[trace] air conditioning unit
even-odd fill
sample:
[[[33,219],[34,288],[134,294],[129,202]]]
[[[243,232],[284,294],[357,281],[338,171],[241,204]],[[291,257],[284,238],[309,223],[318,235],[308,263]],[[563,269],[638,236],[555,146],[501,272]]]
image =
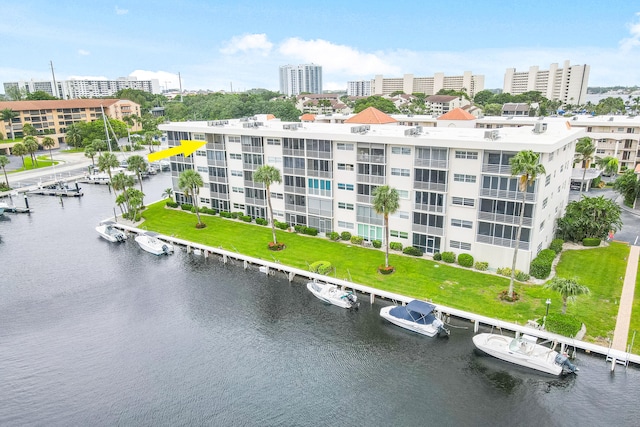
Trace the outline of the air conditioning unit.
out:
[[[534,126],[533,132],[537,134],[539,134],[545,132],[547,129],[547,123],[536,123]]]
[[[499,137],[499,132],[496,128],[495,130],[488,130],[484,132],[484,138],[486,139],[493,140],[497,140]]]

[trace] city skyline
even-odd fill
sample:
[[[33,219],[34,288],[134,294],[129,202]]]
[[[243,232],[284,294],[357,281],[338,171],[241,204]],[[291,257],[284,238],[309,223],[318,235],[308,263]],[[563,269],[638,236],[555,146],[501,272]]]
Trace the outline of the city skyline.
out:
[[[459,75],[466,71],[485,76],[485,89],[502,89],[506,68],[526,71],[531,65],[545,68],[568,59],[573,64],[590,64],[589,86],[640,85],[640,6],[621,1],[609,2],[585,1],[577,5],[553,3],[549,1],[518,4],[517,10],[498,1],[475,3],[465,1],[446,5],[407,1],[395,4],[393,9],[378,7],[376,3],[327,1],[320,6],[286,1],[258,6],[247,1],[193,2],[178,6],[168,1],[101,4],[27,0],[4,6],[0,34],[8,53],[0,68],[0,81],[51,80],[50,60],[54,66],[56,79],[137,77],[144,80],[157,79],[163,88],[178,88],[178,72],[185,90],[200,89],[238,91],[260,88],[278,91],[278,69],[283,64],[315,63],[323,67],[323,89],[328,90],[346,90],[348,80],[370,80],[377,74],[398,78],[405,74],[426,75],[442,72],[448,75]]]

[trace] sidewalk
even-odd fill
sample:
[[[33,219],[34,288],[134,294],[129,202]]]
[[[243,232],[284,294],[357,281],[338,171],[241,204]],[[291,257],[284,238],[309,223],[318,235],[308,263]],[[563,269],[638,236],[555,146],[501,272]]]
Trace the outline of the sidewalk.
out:
[[[620,299],[619,308],[612,344],[612,348],[626,352],[629,333],[630,321],[633,308],[635,285],[640,255],[640,246],[631,246],[627,263],[627,267],[624,280],[623,287]]]

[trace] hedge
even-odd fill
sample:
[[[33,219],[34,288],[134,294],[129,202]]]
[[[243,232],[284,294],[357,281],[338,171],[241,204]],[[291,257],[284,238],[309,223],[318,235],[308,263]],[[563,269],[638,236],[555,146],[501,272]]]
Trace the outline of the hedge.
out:
[[[347,231],[343,231],[340,235],[341,236],[341,240],[346,241],[350,241],[352,236],[352,234],[351,233]]]
[[[372,246],[375,248],[381,248],[382,244],[381,240],[372,240]]]
[[[309,267],[311,272],[326,275],[332,271],[333,267],[331,263],[327,261],[317,261],[309,265]]]
[[[423,254],[421,250],[417,248],[412,246],[407,246],[409,247],[404,248],[402,252],[405,254],[415,256],[421,257]]]
[[[337,232],[334,231],[327,234],[327,238],[333,241],[338,241],[340,238],[340,234]]]
[[[545,279],[550,276],[553,261],[557,254],[554,250],[550,249],[543,249],[532,261],[530,265],[530,275],[538,279]]]
[[[578,333],[582,326],[582,322],[572,316],[559,314],[549,314],[546,319],[545,325],[545,329],[550,332],[556,333],[568,337],[574,337]]]
[[[553,239],[551,243],[549,247],[549,248],[558,254],[562,251],[564,240],[562,239]]]
[[[351,236],[350,241],[353,244],[357,244],[361,245],[362,244],[364,239],[360,236],[354,235],[355,236]]]
[[[316,228],[310,227],[303,227],[302,229],[302,233],[308,235],[312,236],[316,236],[318,234],[318,230]]]
[[[474,259],[472,255],[464,253],[458,256],[458,263],[460,266],[467,267],[472,267],[474,263]]]
[[[519,270],[516,270],[514,276],[515,279],[521,282],[523,282],[529,280],[530,276],[530,275]],[[512,276],[511,275],[511,271],[512,271],[510,267],[506,267],[502,268],[498,268],[497,270],[497,274],[508,277]]]
[[[266,219],[262,218],[256,218],[255,223],[256,221],[256,224],[265,226],[269,223],[268,222]]]
[[[283,230],[287,230],[289,227],[289,225],[285,222],[275,221],[274,223],[276,228]]]
[[[173,201],[167,201],[166,204],[167,207],[176,208],[180,205],[179,204]]]
[[[239,218],[243,221],[248,223],[252,221],[252,220],[251,216],[247,215],[243,215]]]
[[[596,247],[600,245],[601,241],[601,239],[599,238],[585,238],[582,240],[583,246],[590,247]]]
[[[438,261],[442,260],[442,256],[440,252],[435,252],[433,255],[433,259],[436,261]]]
[[[488,262],[483,262],[477,261],[479,262],[475,262],[474,267],[475,269],[480,271],[484,271],[488,270]]]
[[[456,260],[456,254],[452,252],[448,251],[446,251],[441,254],[442,258],[443,261],[449,263],[454,263]]]
[[[193,209],[193,205],[191,204],[183,203],[185,204],[180,205],[181,209],[187,211],[191,211]]]
[[[402,251],[403,247],[402,243],[398,242],[390,242],[389,245],[389,247],[391,250]]]

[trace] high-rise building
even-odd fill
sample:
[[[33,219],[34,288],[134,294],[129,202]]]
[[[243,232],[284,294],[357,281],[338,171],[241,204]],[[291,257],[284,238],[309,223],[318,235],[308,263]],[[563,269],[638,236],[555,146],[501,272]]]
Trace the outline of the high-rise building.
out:
[[[427,95],[433,95],[442,89],[463,90],[471,97],[484,89],[484,75],[473,75],[471,71],[467,71],[461,76],[445,76],[444,73],[435,73],[433,77],[414,77],[413,74],[406,74],[400,78],[384,78],[383,75],[376,75],[371,82],[371,95],[388,95],[394,92],[400,91],[407,94],[418,93],[423,93]]]
[[[360,80],[358,81],[350,81],[346,84],[348,85],[347,90],[347,96],[362,96],[367,97],[372,95],[371,90],[372,84],[372,80]]]
[[[531,91],[540,91],[542,95],[551,100],[557,100],[567,104],[582,104],[586,102],[586,98],[590,66],[588,65],[575,65],[571,66],[569,61],[565,60],[562,69],[557,63],[551,64],[548,70],[540,70],[538,66],[531,66],[528,71],[518,71],[514,68],[508,68],[505,73],[504,80],[503,92],[516,95]]]
[[[37,91],[42,91],[58,98],[63,99],[94,98],[98,98],[114,96],[119,90],[126,89],[134,89],[156,94],[161,93],[158,79],[146,80],[138,80],[134,77],[122,77],[115,80],[99,79],[76,79],[56,81],[56,85],[51,81],[29,81],[7,82],[3,83],[5,94],[8,88],[16,87],[29,93],[33,93]]]
[[[280,92],[286,96],[298,95],[302,93],[309,93],[322,94],[322,67],[314,64],[302,64],[297,66],[291,65],[280,66],[279,72]]]

